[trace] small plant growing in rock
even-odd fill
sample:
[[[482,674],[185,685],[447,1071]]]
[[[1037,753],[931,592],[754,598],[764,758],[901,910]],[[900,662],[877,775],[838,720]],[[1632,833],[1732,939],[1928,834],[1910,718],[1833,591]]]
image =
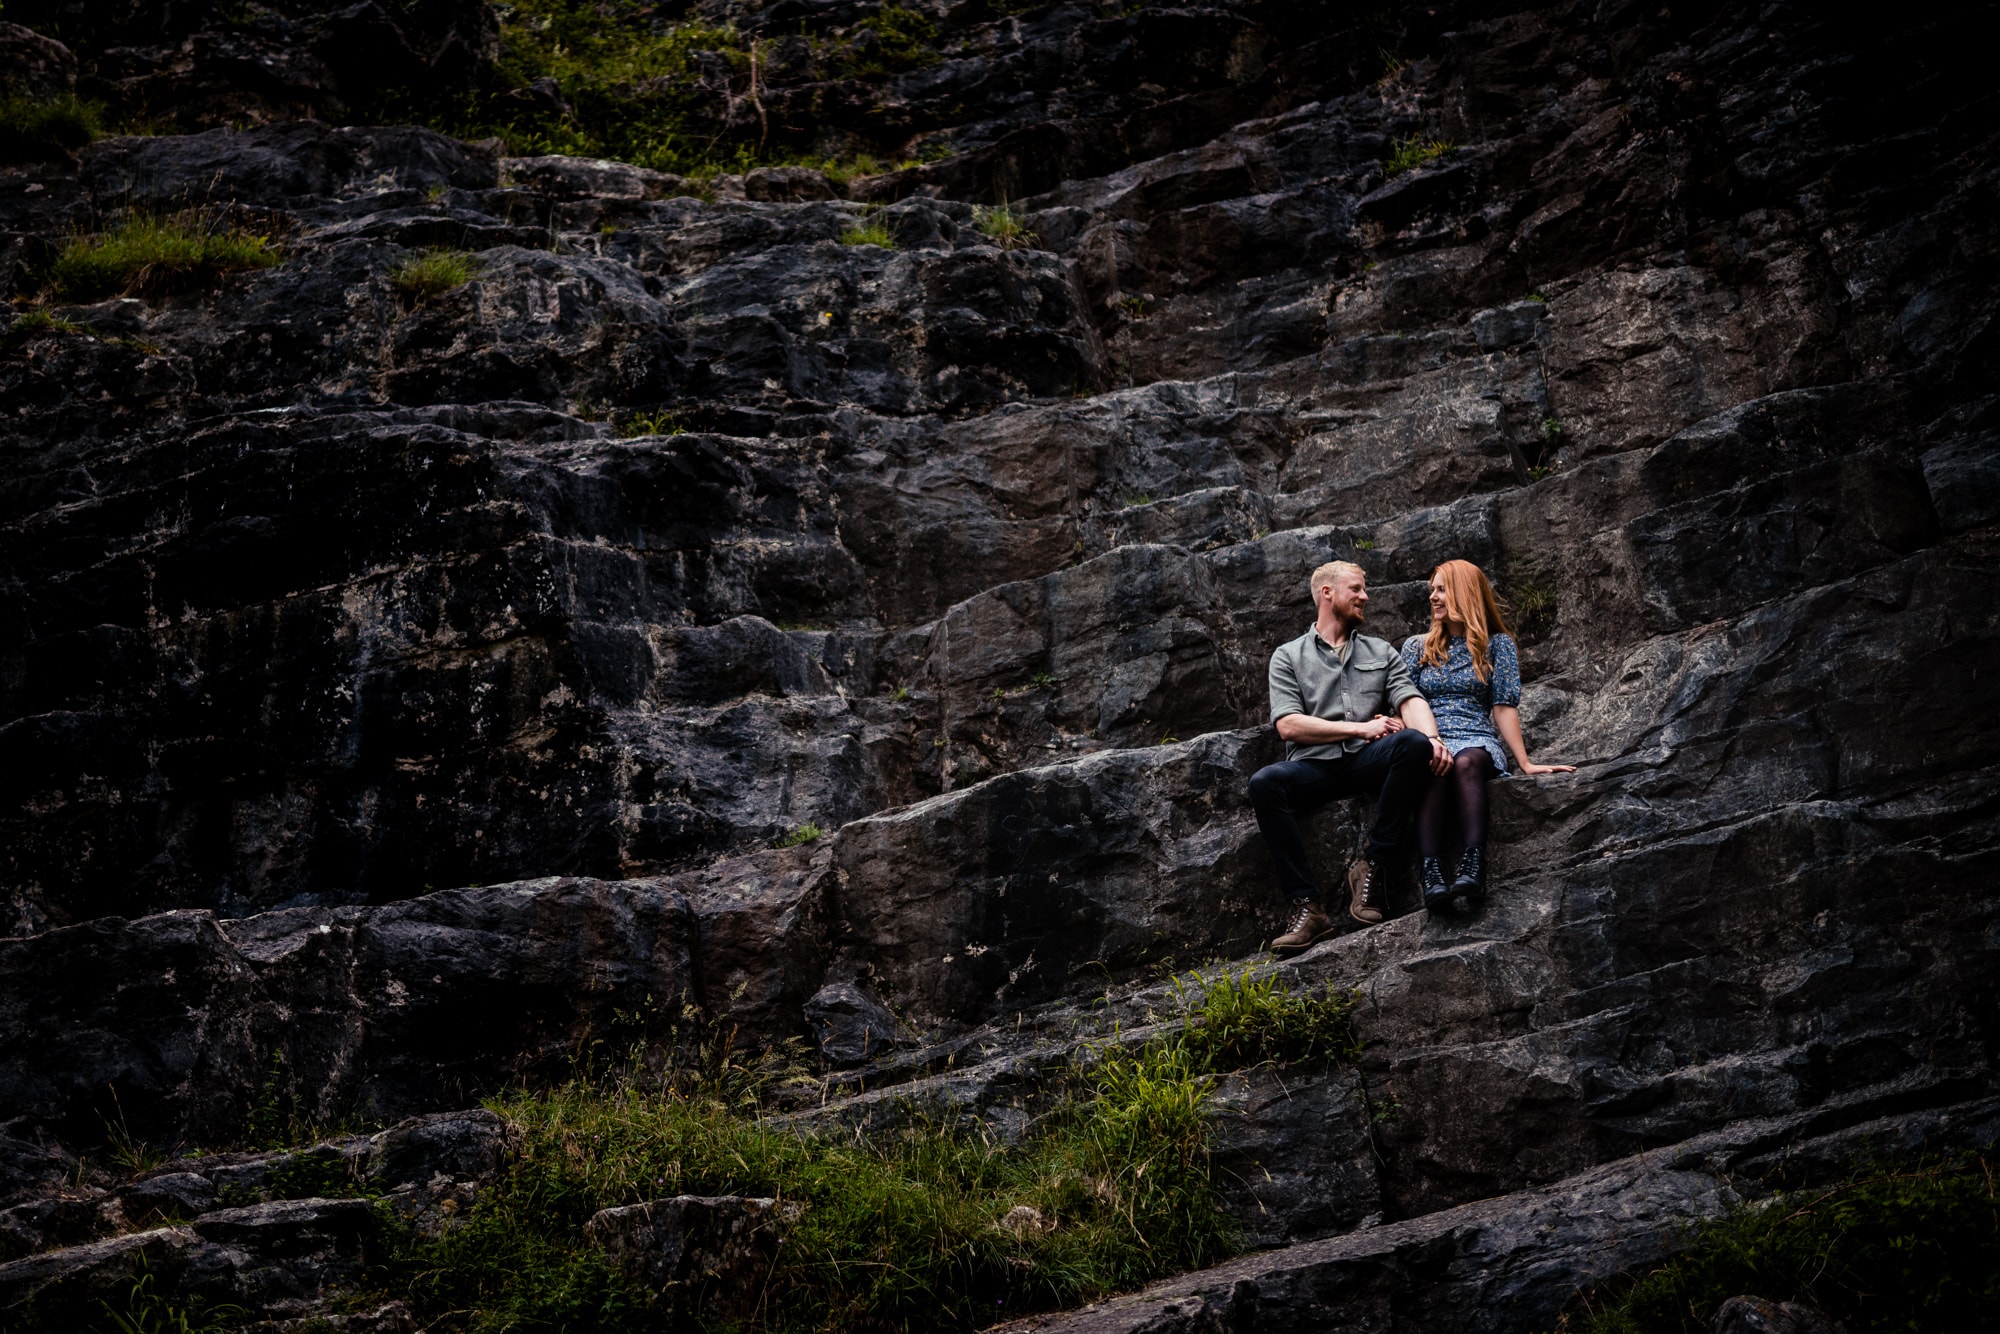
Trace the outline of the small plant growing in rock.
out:
[[[1356,539],[1354,545],[1357,551],[1371,551],[1377,549],[1377,543],[1372,539],[1366,538]]]
[[[42,276],[49,294],[73,301],[96,300],[115,295],[159,296],[206,286],[227,274],[271,267],[281,262],[282,254],[270,237],[225,225],[217,215],[191,211],[169,216],[134,214],[104,233],[74,236],[65,242]]]
[[[0,100],[0,163],[23,162],[52,158],[59,160],[94,141],[103,131],[101,106],[69,95],[44,102],[12,95]]]
[[[1154,498],[1150,492],[1143,492],[1130,493],[1122,497],[1122,503],[1124,507],[1129,508],[1143,507],[1154,503]]]
[[[36,308],[22,313],[0,335],[0,346],[15,347],[33,338],[45,336],[86,335],[91,332],[88,326],[54,315],[44,309]]]
[[[871,211],[860,220],[843,231],[839,239],[841,244],[849,246],[871,246],[891,250],[895,249],[895,241],[885,222],[877,215]]]
[[[906,686],[898,686],[891,691],[889,697],[892,703],[905,703],[911,698],[911,690]]]
[[[1427,139],[1421,136],[1412,136],[1395,141],[1390,157],[1384,163],[1385,175],[1393,177],[1425,165],[1453,152],[1457,146],[1453,141],[1435,138]]]
[[[1184,1025],[1180,1040],[1211,1070],[1238,1069],[1267,1062],[1352,1062],[1361,1052],[1351,1021],[1357,994],[1328,983],[1321,991],[1293,991],[1276,972],[1258,976],[1252,967],[1234,971],[1225,968],[1210,977],[1194,972],[1174,982],[1173,995]]]
[[[104,1299],[99,1302],[111,1334],[218,1334],[223,1330],[237,1328],[247,1313],[241,1307],[229,1304],[212,1305],[198,1300],[187,1303],[172,1302],[153,1287],[154,1276],[142,1263],[141,1271],[120,1305]]]
[[[661,410],[649,413],[637,413],[627,418],[621,428],[621,435],[626,438],[645,436],[679,436],[687,432],[675,413]]]
[[[1058,682],[1051,672],[1043,671],[1035,673],[1030,679],[1029,684],[1031,689],[1044,691],[1053,689]]]
[[[478,270],[477,260],[468,252],[447,248],[431,248],[402,261],[392,270],[389,281],[391,286],[400,296],[413,303],[420,304],[472,281]]]
[[[1514,630],[1523,643],[1533,643],[1544,637],[1555,626],[1556,602],[1554,593],[1536,570],[1523,566],[1511,572],[1505,602],[1510,612]]]
[[[815,822],[806,822],[794,828],[776,841],[775,846],[781,848],[797,847],[814,842],[824,836],[825,830]]]
[[[1139,294],[1120,294],[1116,300],[1116,308],[1129,320],[1137,321],[1146,318],[1149,306],[1149,298]]]
[[[1035,239],[1034,229],[1028,221],[1009,204],[1004,202],[998,205],[975,207],[974,222],[978,229],[1004,252],[1027,246]]]

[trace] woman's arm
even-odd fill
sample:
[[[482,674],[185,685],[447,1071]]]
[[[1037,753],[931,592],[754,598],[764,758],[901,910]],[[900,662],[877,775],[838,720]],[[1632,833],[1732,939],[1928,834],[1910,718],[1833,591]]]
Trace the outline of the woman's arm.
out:
[[[1575,772],[1575,766],[1559,764],[1535,764],[1529,759],[1519,719],[1519,708],[1509,705],[1495,705],[1491,711],[1496,727],[1522,773],[1528,775]]]
[[[1439,726],[1427,700],[1419,693],[1406,699],[1398,709],[1402,723],[1423,733],[1429,738],[1432,748],[1431,769],[1434,774],[1442,775],[1450,768],[1452,760],[1450,752],[1439,737]]]

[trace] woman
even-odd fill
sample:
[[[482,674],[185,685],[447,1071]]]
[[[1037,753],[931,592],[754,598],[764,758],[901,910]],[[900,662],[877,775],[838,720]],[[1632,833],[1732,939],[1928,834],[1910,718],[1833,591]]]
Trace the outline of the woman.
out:
[[[1431,628],[1427,634],[1407,638],[1401,655],[1436,717],[1440,736],[1453,758],[1450,770],[1432,780],[1419,812],[1420,881],[1426,909],[1470,912],[1484,899],[1488,781],[1508,772],[1509,752],[1522,774],[1573,773],[1576,766],[1537,764],[1529,760],[1519,721],[1520,687],[1518,653],[1492,585],[1475,563],[1452,559],[1436,567],[1429,585]],[[1443,872],[1444,848],[1455,823],[1462,851],[1449,884]]]

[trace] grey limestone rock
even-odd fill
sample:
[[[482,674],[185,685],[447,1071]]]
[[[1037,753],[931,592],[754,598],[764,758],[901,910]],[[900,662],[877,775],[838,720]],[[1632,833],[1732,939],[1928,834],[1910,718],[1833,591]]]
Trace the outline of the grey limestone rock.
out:
[[[786,1228],[799,1217],[799,1206],[766,1198],[679,1196],[599,1211],[587,1222],[584,1235],[674,1318],[741,1319],[753,1313],[762,1300],[760,1277],[767,1272]]]
[[[1802,1304],[1789,1302],[1775,1302],[1756,1297],[1741,1296],[1728,1299],[1716,1311],[1712,1327],[1715,1334],[1845,1334],[1845,1326]]]
[[[13,96],[41,100],[49,99],[74,92],[78,69],[75,55],[61,43],[14,22],[0,23],[0,84]]]
[[[878,1058],[903,1042],[904,1026],[879,1002],[851,983],[832,983],[816,992],[804,1005],[804,1016],[821,1060],[832,1066],[851,1065]]]

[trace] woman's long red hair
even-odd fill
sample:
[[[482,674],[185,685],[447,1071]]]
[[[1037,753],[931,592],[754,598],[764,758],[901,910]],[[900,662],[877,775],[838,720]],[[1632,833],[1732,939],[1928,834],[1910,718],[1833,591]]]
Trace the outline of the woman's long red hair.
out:
[[[1437,566],[1432,579],[1442,579],[1446,620],[1462,622],[1475,672],[1481,682],[1490,681],[1492,672],[1489,644],[1493,634],[1511,633],[1504,617],[1504,606],[1483,571],[1473,562],[1454,558]],[[1420,666],[1443,665],[1449,658],[1449,642],[1444,622],[1434,622],[1424,641]]]

